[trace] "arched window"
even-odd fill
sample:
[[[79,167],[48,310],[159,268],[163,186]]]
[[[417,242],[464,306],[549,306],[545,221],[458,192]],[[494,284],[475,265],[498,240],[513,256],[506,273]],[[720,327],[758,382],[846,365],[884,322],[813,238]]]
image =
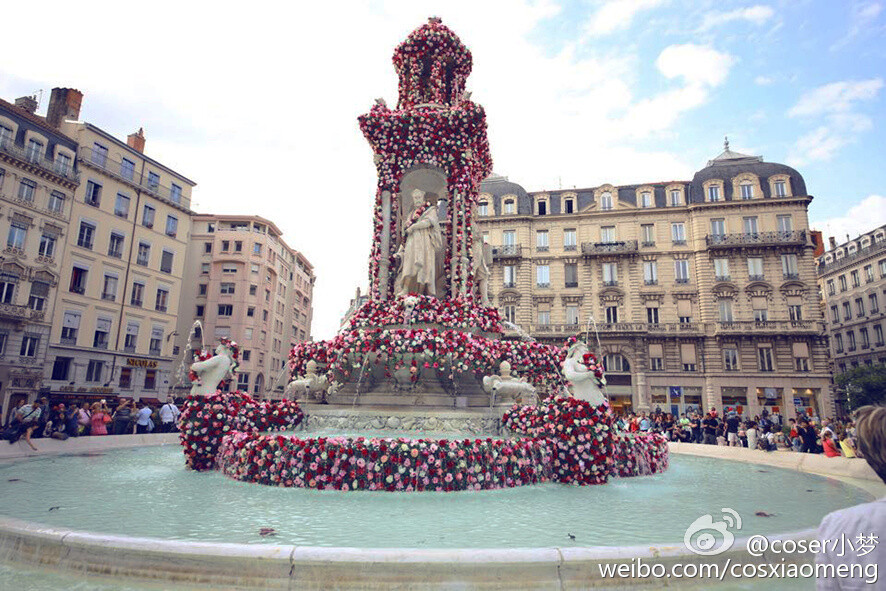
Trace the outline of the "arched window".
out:
[[[512,214],[516,213],[515,208],[515,203],[514,199],[507,199],[504,201],[503,212],[505,214]]]
[[[478,214],[481,216],[488,216],[488,203],[485,201],[481,201],[478,206]]]
[[[600,203],[600,210],[613,210],[613,203],[612,194],[608,191],[601,194]]]
[[[614,353],[616,354],[609,354],[605,355],[603,361],[605,372],[623,373],[630,372],[630,368],[629,363],[625,357],[620,354]]]

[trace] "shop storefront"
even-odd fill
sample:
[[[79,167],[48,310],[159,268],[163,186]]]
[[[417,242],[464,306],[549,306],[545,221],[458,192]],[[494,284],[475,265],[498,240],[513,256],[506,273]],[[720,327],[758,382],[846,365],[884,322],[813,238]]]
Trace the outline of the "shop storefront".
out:
[[[818,400],[820,393],[820,389],[816,388],[791,388],[793,404],[797,417],[820,417]]]
[[[749,412],[748,406],[747,391],[747,387],[723,386],[721,389],[721,397],[724,415],[734,411],[739,415],[743,415]]]
[[[762,412],[766,411],[770,414],[780,414],[785,407],[784,402],[784,389],[779,387],[756,387],[756,393],[757,401],[759,409],[759,413],[762,417]]]
[[[698,386],[651,386],[652,409],[677,416],[695,412],[702,412],[702,388]]]

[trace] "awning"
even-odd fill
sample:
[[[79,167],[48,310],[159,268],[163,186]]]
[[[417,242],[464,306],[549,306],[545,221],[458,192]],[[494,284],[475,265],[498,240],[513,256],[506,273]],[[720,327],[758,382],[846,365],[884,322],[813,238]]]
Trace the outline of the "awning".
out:
[[[143,403],[157,405],[161,403],[160,399],[149,397],[142,397],[138,400]]]
[[[75,392],[50,392],[47,397],[51,400],[64,401],[80,400],[87,401],[98,401],[104,399],[110,399],[117,400],[118,397],[116,393]]]

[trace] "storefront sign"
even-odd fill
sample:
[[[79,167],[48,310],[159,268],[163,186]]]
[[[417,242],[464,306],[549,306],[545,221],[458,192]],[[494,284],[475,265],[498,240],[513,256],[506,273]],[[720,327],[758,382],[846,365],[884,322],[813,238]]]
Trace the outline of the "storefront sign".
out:
[[[158,361],[154,360],[144,359],[131,358],[127,358],[126,363],[130,366],[136,367],[151,368],[158,368]]]
[[[109,387],[88,387],[66,386],[61,386],[58,391],[65,393],[85,393],[109,395],[114,393],[113,389]]]
[[[794,398],[793,400],[795,407],[800,407],[804,404],[803,403],[802,399],[798,398]]]
[[[669,390],[671,398],[679,400],[682,395],[682,386],[670,386]]]

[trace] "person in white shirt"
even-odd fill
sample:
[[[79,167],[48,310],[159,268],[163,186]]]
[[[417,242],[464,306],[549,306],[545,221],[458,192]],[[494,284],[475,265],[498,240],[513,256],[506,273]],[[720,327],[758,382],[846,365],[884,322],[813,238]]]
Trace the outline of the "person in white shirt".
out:
[[[151,419],[152,409],[145,403],[141,401],[138,401],[139,410],[136,414],[136,434],[144,434],[153,430],[153,423]]]
[[[160,432],[165,433],[174,432],[178,418],[181,413],[170,396],[159,411],[159,416],[161,423],[161,427]]]
[[[876,572],[879,566],[886,564],[886,546],[883,542],[886,535],[886,496],[876,501],[855,506],[828,514],[822,521],[818,530],[818,539],[823,541],[824,551],[816,555],[816,568],[825,572],[817,571],[817,587],[818,591],[873,589],[872,577],[883,574]],[[858,450],[877,475],[886,483],[886,405],[870,406],[860,407],[856,412],[857,444]],[[846,539],[854,545],[853,549],[833,541]]]

